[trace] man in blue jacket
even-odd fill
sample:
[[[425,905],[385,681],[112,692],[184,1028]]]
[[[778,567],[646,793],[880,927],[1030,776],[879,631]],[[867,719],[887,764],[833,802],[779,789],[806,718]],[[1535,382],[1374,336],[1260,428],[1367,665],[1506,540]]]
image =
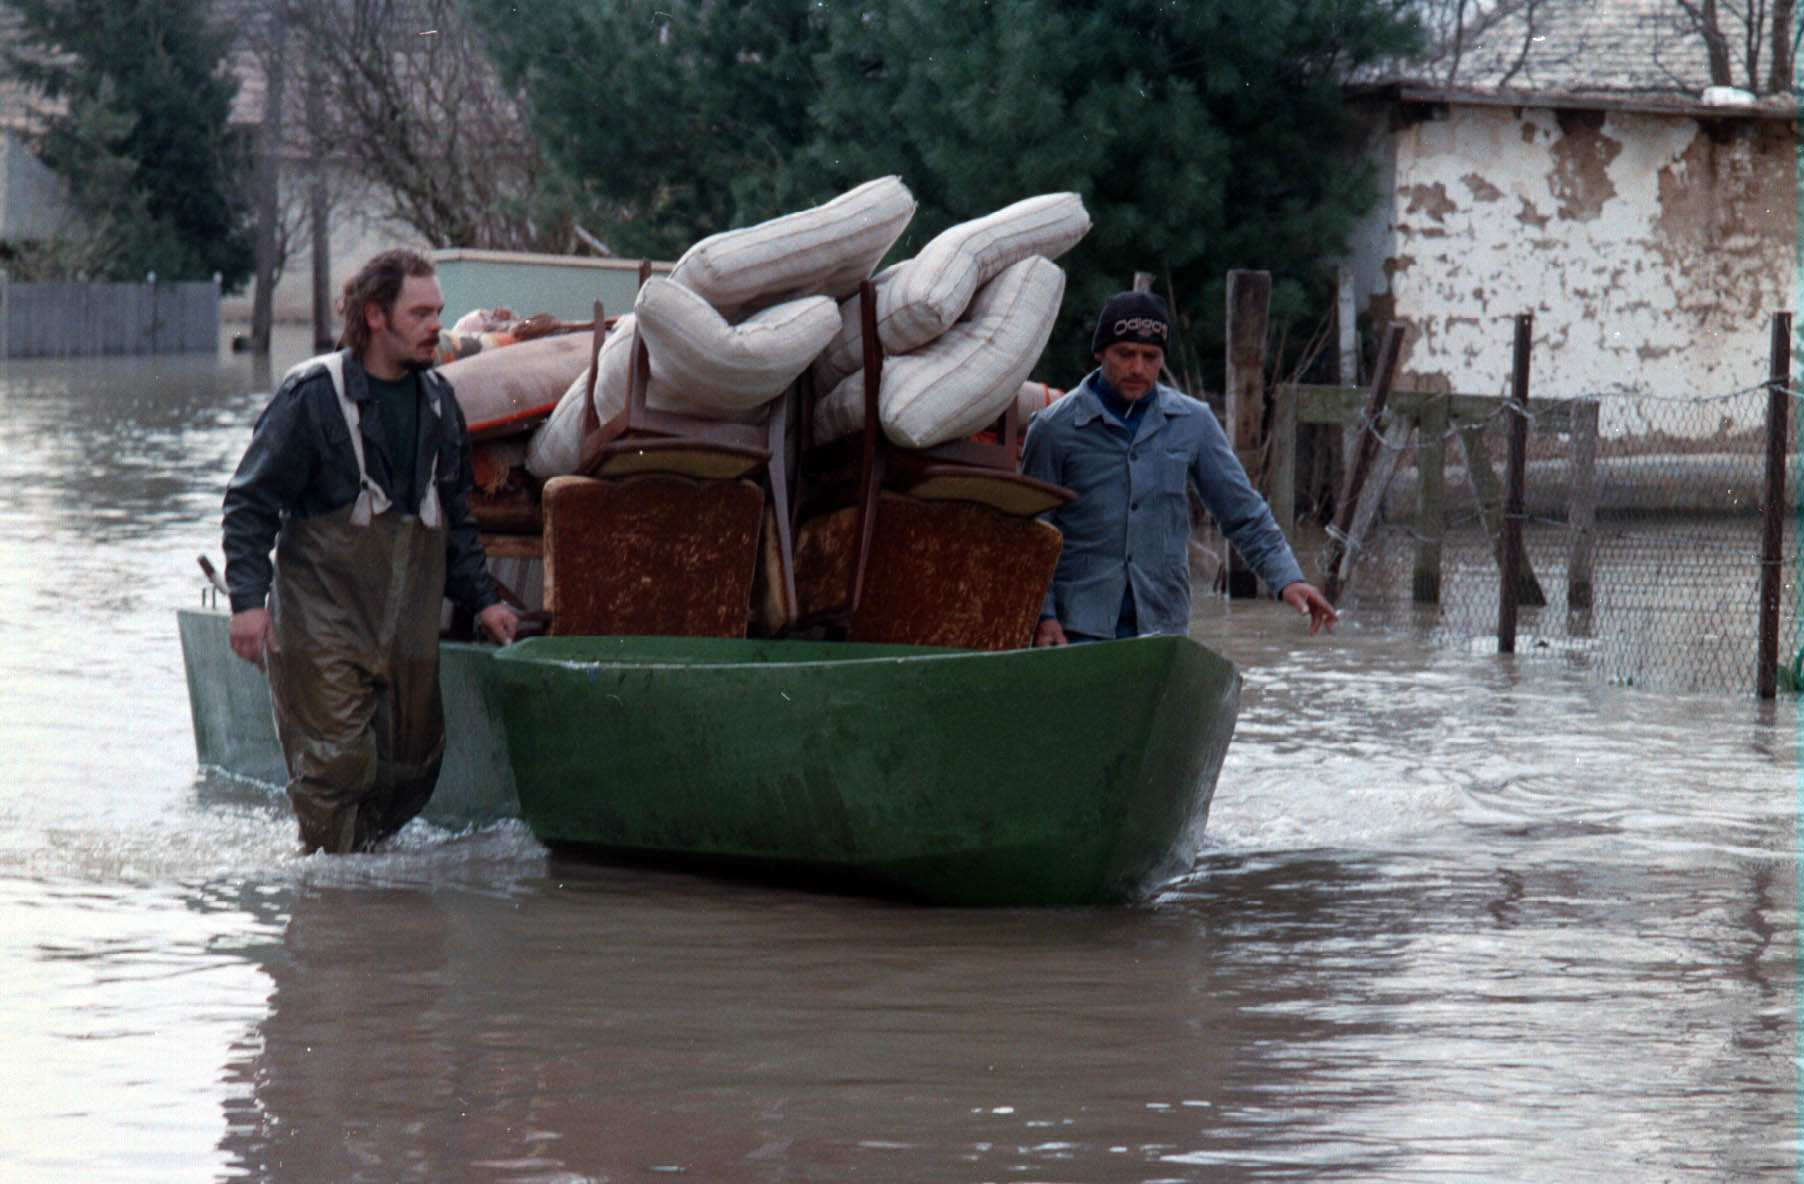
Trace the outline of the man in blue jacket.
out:
[[[1053,645],[1161,633],[1186,633],[1189,619],[1189,490],[1194,489],[1236,549],[1277,597],[1310,618],[1310,633],[1334,626],[1336,611],[1307,581],[1264,499],[1255,490],[1208,406],[1158,382],[1171,329],[1165,302],[1149,292],[1121,292],[1105,302],[1091,345],[1099,365],[1071,393],[1036,416],[1027,432],[1021,469],[1026,475],[1074,489],[1078,498],[1047,516],[1063,535],[1063,547],[1036,633],[1035,645]]]

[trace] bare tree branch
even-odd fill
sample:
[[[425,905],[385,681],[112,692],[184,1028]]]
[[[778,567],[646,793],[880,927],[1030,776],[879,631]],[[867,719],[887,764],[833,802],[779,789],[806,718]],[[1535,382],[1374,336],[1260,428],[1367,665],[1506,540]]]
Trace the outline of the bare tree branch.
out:
[[[1690,20],[1693,29],[1705,42],[1708,54],[1711,84],[1718,86],[1732,86],[1733,82],[1728,50],[1728,43],[1720,24],[1716,0],[1701,0],[1700,4],[1688,0],[1674,0]]]
[[[567,216],[542,217],[537,191],[545,169],[517,98],[503,87],[454,0],[280,0],[289,11],[298,42],[310,61],[332,63],[323,73],[325,96],[319,131],[345,166],[374,183],[388,213],[436,245],[563,252],[576,245]]]
[[[1536,0],[1526,0],[1521,11],[1523,30],[1519,51],[1511,65],[1502,76],[1499,86],[1508,86],[1525,66],[1536,40]]]

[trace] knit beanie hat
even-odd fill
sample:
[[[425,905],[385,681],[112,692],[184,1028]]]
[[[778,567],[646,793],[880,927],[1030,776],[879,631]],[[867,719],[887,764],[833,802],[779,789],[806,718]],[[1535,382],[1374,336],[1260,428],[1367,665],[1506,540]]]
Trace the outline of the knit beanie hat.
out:
[[[1103,307],[1093,335],[1092,354],[1100,354],[1111,344],[1122,341],[1155,346],[1163,350],[1169,349],[1170,319],[1165,301],[1151,292],[1123,291],[1109,298]]]

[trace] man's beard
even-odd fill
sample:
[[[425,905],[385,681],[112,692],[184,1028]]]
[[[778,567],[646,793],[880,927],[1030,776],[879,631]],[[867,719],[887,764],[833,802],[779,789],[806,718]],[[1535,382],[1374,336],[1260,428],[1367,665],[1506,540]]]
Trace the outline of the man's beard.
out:
[[[433,368],[435,363],[431,360],[421,360],[412,356],[402,359],[401,368],[405,371],[412,373],[422,372]]]

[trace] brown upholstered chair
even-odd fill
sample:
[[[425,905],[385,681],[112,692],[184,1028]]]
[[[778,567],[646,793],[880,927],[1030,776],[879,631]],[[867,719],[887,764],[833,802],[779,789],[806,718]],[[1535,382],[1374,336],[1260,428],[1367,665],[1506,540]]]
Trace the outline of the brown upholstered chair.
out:
[[[775,605],[764,612],[766,629],[788,624],[795,606],[788,476],[785,465],[786,398],[774,399],[755,422],[720,421],[648,407],[649,353],[640,339],[630,363],[626,408],[603,424],[593,405],[597,366],[591,365],[584,440],[577,474],[587,485],[553,479],[544,492],[547,607],[554,615],[553,633],[635,633],[742,636],[748,631],[754,575],[766,572]]]
[[[817,449],[805,443],[796,501],[804,504],[796,538],[795,565],[800,622],[853,640],[996,650],[1028,646],[1062,545],[1058,531],[1036,516],[1072,499],[1071,491],[1016,473],[1020,426],[1013,400],[995,430],[995,444],[961,441],[926,450],[901,449],[885,438],[878,421],[882,355],[875,329],[874,294],[868,282],[861,289],[861,325],[864,342],[864,432]],[[812,430],[812,405],[805,407],[804,432]]]
[[[554,635],[744,636],[747,631],[753,576],[764,507],[763,491],[747,479],[699,479],[663,472],[639,472],[602,479],[572,475],[551,478],[543,489],[546,606]]]

